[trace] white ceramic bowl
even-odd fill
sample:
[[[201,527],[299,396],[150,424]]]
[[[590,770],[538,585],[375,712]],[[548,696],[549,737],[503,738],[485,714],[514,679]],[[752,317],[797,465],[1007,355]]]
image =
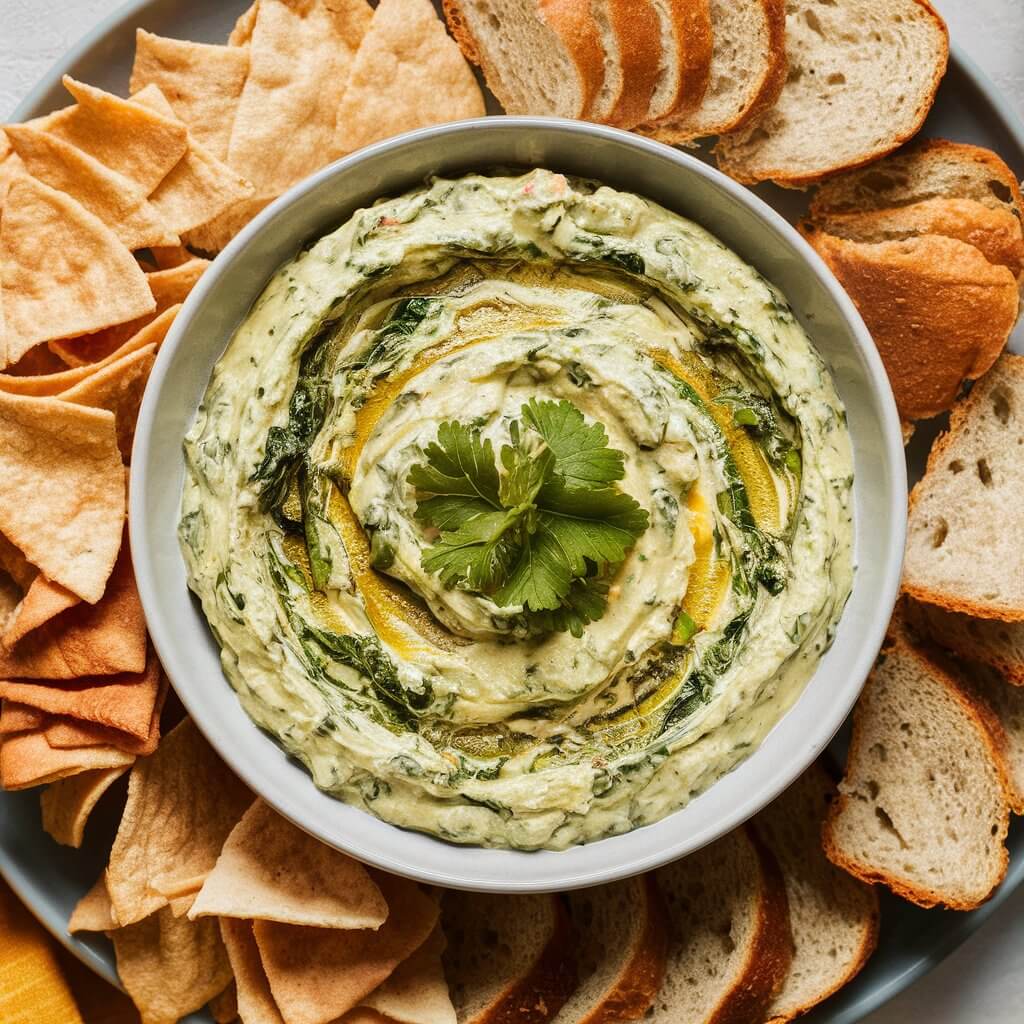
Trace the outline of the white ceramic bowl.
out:
[[[638,873],[683,856],[739,825],[782,791],[817,757],[849,714],[882,640],[898,588],[906,522],[906,481],[902,440],[891,390],[873,343],[855,309],[820,260],[790,226],[755,195],[693,157],[625,132],[583,123],[535,118],[490,118],[417,131],[364,150],[312,176],[268,208],[231,243],[198,283],[161,348],[142,407],[133,453],[129,532],[140,593],[156,649],[180,698],[210,742],[244,781],[286,817],[325,842],[373,865],[427,882],[466,889],[513,892],[554,890],[595,884]],[[358,208],[413,187],[428,177],[497,166],[537,166],[593,178],[654,200],[702,224],[782,290],[832,370],[848,412],[855,457],[855,585],[834,642],[803,694],[754,754],[683,809],[652,825],[565,851],[525,852],[458,846],[385,823],[316,789],[307,773],[249,720],[221,672],[217,650],[197,601],[190,595],[176,535],[183,470],[182,444],[217,358],[274,271],[309,242],[339,226]]]

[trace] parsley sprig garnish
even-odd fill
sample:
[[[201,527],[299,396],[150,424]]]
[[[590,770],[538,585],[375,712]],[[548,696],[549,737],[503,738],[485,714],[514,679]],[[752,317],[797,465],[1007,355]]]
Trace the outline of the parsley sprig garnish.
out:
[[[510,423],[510,444],[503,445],[497,461],[491,439],[483,438],[479,429],[452,421],[440,425],[436,441],[425,447],[426,462],[412,467],[407,480],[418,492],[416,519],[440,532],[436,542],[422,552],[422,567],[438,577],[444,587],[484,594],[500,607],[522,607],[531,632],[569,631],[581,637],[584,625],[601,617],[606,609],[608,582],[648,525],[648,512],[615,484],[625,476],[623,453],[610,447],[603,424],[587,422],[580,410],[568,402],[533,400],[521,407],[520,419]]]

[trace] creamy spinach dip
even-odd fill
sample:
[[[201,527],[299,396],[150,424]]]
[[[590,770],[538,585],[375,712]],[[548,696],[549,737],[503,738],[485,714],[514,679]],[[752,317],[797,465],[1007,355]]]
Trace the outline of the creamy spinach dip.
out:
[[[689,801],[752,752],[795,700],[828,646],[851,588],[851,450],[844,412],[829,373],[780,293],[704,229],[642,198],[540,169],[522,176],[445,179],[362,211],[279,270],[218,362],[189,437],[180,536],[190,580],[221,649],[223,668],[248,714],[308,768],[317,786],[388,821],[458,842],[525,849],[562,848],[654,822]]]

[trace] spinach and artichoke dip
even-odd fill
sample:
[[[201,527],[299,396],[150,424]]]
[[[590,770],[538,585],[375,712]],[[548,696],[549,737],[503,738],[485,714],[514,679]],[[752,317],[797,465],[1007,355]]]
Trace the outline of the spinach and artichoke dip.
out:
[[[288,264],[272,280],[218,362],[186,445],[187,475],[179,533],[191,581],[222,651],[223,668],[249,715],[307,767],[318,786],[387,820],[457,842],[528,849],[566,847],[654,822],[686,803],[750,753],[798,696],[830,641],[852,585],[851,453],[845,415],[828,372],[780,293],[701,227],[637,196],[541,169],[522,176],[446,179],[363,210]]]

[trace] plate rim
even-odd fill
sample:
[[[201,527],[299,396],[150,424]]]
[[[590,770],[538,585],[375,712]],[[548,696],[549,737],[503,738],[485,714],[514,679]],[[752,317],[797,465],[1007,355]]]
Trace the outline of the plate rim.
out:
[[[851,1024],[878,1009],[932,970],[983,926],[1024,882],[1024,861],[1023,857],[1015,870],[1012,861],[1006,878],[989,901],[978,909],[960,918],[955,926],[948,929],[932,950],[906,970],[873,989],[834,1019],[834,1024]],[[60,83],[63,76],[128,21],[136,18],[159,0],[127,0],[101,20],[61,55],[15,107],[7,119],[12,123],[27,120],[42,112],[45,99]],[[115,973],[108,970],[106,962],[90,947],[70,934],[50,904],[37,902],[27,881],[0,854],[0,876],[36,918],[64,947],[100,976],[117,987],[121,987]],[[990,107],[1004,132],[1017,148],[1019,161],[1024,162],[1024,122],[988,75],[955,39],[949,39],[949,66],[961,72]]]

